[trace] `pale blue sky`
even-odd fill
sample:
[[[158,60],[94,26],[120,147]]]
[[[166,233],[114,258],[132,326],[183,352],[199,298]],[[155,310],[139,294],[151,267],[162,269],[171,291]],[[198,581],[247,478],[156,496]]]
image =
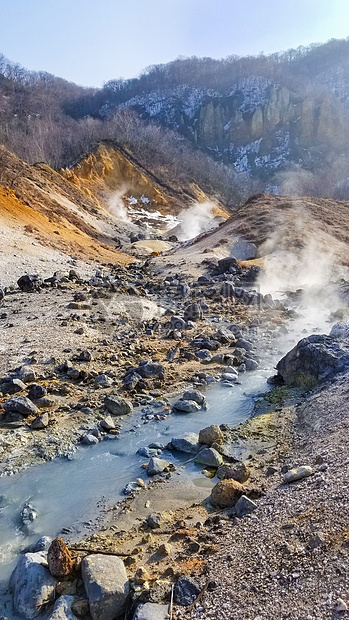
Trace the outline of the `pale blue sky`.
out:
[[[273,52],[316,42],[324,42],[331,38],[345,38],[349,36],[349,0],[50,0],[0,0],[0,18],[1,28],[0,53],[30,69],[46,71],[85,86],[100,86],[109,79],[120,77],[134,77],[147,66],[167,62],[181,56],[208,56],[220,58],[233,54],[244,55]]]

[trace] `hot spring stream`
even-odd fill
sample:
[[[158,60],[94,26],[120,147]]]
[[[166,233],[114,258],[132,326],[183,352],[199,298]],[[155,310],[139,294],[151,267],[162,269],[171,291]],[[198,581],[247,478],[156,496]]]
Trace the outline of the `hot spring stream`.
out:
[[[312,317],[310,313],[303,312],[303,317],[292,322],[289,326],[289,333],[261,353],[261,362],[258,370],[240,375],[240,383],[230,388],[218,383],[212,384],[205,392],[210,409],[185,415],[172,414],[164,421],[151,420],[145,425],[141,419],[141,410],[136,410],[124,423],[120,435],[113,440],[107,439],[95,446],[79,448],[71,459],[61,459],[31,467],[19,474],[0,478],[0,581],[4,587],[13,568],[20,551],[43,535],[54,536],[63,528],[70,528],[70,536],[76,537],[85,531],[89,521],[95,519],[103,506],[113,504],[125,495],[121,492],[127,483],[141,476],[147,478],[141,466],[147,459],[136,454],[138,449],[155,441],[166,445],[174,436],[180,436],[185,432],[196,432],[212,423],[235,425],[248,418],[252,413],[256,394],[268,390],[267,378],[274,373],[274,366],[284,353],[292,348],[299,339],[315,331],[329,332],[329,323],[325,322],[328,315],[324,313],[323,320]],[[192,479],[203,478],[201,465],[190,464],[184,465],[190,456],[163,451],[163,457],[175,463],[181,475]],[[31,502],[38,514],[28,530],[24,529],[20,519],[21,510],[26,502]]]

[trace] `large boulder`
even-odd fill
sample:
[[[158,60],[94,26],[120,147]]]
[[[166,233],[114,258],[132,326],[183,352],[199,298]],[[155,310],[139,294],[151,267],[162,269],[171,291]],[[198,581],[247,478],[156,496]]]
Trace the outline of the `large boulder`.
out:
[[[46,559],[46,552],[38,552],[36,553],[26,553],[20,557],[10,579],[10,584],[13,594],[13,601],[15,610],[26,618],[30,620],[37,617],[45,604],[54,600],[56,581],[45,567]]]
[[[147,602],[149,603],[142,604],[138,606],[133,616],[132,620],[166,620],[169,618],[168,611],[168,605],[162,605],[155,603]]]
[[[232,479],[226,479],[219,481],[211,491],[210,500],[213,505],[218,507],[225,508],[233,506],[237,501],[242,494],[243,494],[244,488],[240,483]]]
[[[22,276],[18,279],[17,283],[22,292],[31,292],[39,290],[41,289],[43,283],[41,278],[37,275],[29,275],[27,274]]]
[[[128,400],[122,397],[117,394],[109,394],[105,399],[104,403],[107,410],[113,415],[119,416],[126,415],[133,412],[133,404]]]
[[[95,554],[84,558],[82,562],[82,576],[89,603],[91,616],[93,620],[113,620],[124,612],[129,591],[129,585],[125,567],[123,562],[119,557],[99,554]]]
[[[349,338],[343,339],[333,336],[319,335],[313,335],[299,341],[297,345],[280,360],[276,367],[279,374],[286,384],[298,386],[304,388],[311,388],[320,383],[330,380],[337,374],[346,371],[349,367]]]
[[[153,476],[161,473],[168,470],[170,463],[164,459],[161,459],[156,457],[152,457],[149,462],[148,466],[147,467],[147,472],[148,476]]]

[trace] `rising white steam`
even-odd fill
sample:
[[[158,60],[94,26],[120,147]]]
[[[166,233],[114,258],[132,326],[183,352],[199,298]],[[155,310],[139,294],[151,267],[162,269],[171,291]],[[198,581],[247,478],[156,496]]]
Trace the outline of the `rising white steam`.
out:
[[[126,185],[122,185],[119,189],[114,192],[108,201],[108,211],[118,219],[124,222],[130,222],[130,219],[128,215],[127,208],[124,202],[122,197],[124,196],[128,189]]]
[[[213,214],[214,204],[208,201],[204,202],[205,203],[196,202],[190,207],[184,210],[178,215],[179,225],[172,231],[177,237],[179,241],[184,241],[192,239],[202,233],[207,231],[213,227],[213,220],[214,216]]]
[[[339,292],[339,287],[335,284],[342,277],[348,276],[345,269],[340,263],[338,250],[335,239],[320,229],[316,229],[314,221],[308,217],[304,210],[299,209],[294,220],[290,219],[282,226],[266,241],[260,249],[264,256],[263,261],[264,267],[259,278],[259,286],[262,294],[271,293],[274,298],[282,298],[284,293],[298,291],[297,300],[301,311],[305,310],[308,316],[313,316],[314,322],[319,324],[333,312],[343,305]]]

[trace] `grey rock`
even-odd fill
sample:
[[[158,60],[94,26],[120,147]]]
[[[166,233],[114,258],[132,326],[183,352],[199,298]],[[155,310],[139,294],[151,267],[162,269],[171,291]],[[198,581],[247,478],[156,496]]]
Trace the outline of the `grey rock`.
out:
[[[321,383],[331,379],[339,373],[343,372],[349,368],[349,340],[323,335],[313,335],[299,341],[297,345],[280,360],[277,366],[278,373],[288,385],[296,385],[300,387],[314,387],[317,383]]]
[[[154,513],[150,515],[149,515],[146,520],[146,525],[151,529],[156,529],[160,528],[161,516],[159,513]]]
[[[234,257],[225,257],[227,258],[220,259],[218,262],[217,273],[222,274],[227,272],[234,273],[238,267],[236,258]]]
[[[48,570],[42,563],[46,563],[46,553],[41,552],[35,553],[26,553],[20,557],[10,579],[10,586],[12,590],[14,607],[17,612],[30,620],[38,616],[43,606],[47,603],[54,600],[56,581],[51,575]]]
[[[22,396],[15,396],[6,401],[3,405],[4,409],[6,413],[18,413],[25,417],[35,414],[37,412],[37,408],[35,404],[31,400],[26,397]]]
[[[198,442],[200,437],[195,433],[186,433],[181,437],[171,439],[171,444],[177,451],[185,453],[194,454],[198,452],[200,447]]]
[[[25,383],[32,383],[36,378],[36,374],[35,369],[30,367],[31,366],[22,366],[18,372],[17,374],[19,379],[20,379]]]
[[[47,392],[46,388],[42,386],[37,384],[33,384],[32,386],[31,384],[28,394],[28,398],[32,400],[37,400],[42,398],[46,396]]]
[[[253,371],[257,369],[258,367],[258,363],[257,361],[250,358],[247,358],[245,361],[245,367],[247,371]]]
[[[2,392],[4,396],[9,395],[15,394],[23,391],[26,389],[26,385],[20,379],[16,378],[7,378],[0,386],[0,391]]]
[[[221,378],[223,381],[236,382],[238,379],[237,375],[234,373],[228,373],[226,372],[222,374]]]
[[[111,416],[109,415],[99,421],[99,423],[102,428],[103,429],[108,431],[116,428],[113,420]]]
[[[103,388],[110,387],[112,386],[114,382],[112,378],[107,375],[103,374],[99,375],[95,378],[95,386],[98,387]]]
[[[130,390],[133,390],[142,379],[141,375],[134,371],[133,372],[127,373],[127,374],[124,379],[124,387]]]
[[[235,293],[235,288],[232,283],[228,282],[224,282],[220,290],[220,294],[225,298],[233,298]]]
[[[47,536],[42,536],[33,546],[31,550],[32,552],[36,552],[43,551],[47,552],[52,542],[52,538],[51,538]]]
[[[166,620],[169,618],[168,611],[168,605],[162,605],[155,603],[149,603],[142,604],[138,606],[133,616],[133,620]]]
[[[200,587],[198,583],[193,579],[189,577],[181,577],[176,583],[174,589],[174,600],[175,604],[183,606],[188,606],[192,604],[196,599],[200,592]]]
[[[207,349],[200,349],[200,350],[196,352],[196,356],[200,359],[207,362],[211,361],[212,357],[212,356],[209,350]]]
[[[303,465],[303,466],[296,467],[289,470],[284,474],[284,481],[287,483],[297,481],[310,476],[314,473],[312,467]]]
[[[172,316],[171,319],[171,328],[177,330],[184,330],[186,327],[186,322],[183,318],[176,316]]]
[[[26,503],[23,508],[21,512],[21,518],[22,522],[26,525],[32,522],[36,519],[38,515],[35,509],[30,503]]]
[[[37,416],[33,422],[31,424],[31,428],[34,430],[38,430],[43,429],[47,427],[49,423],[49,416],[47,412],[46,412],[41,415]]]
[[[169,467],[170,463],[166,460],[155,457],[152,457],[150,460],[146,470],[148,475],[149,476],[153,476],[161,473]]]
[[[197,321],[202,319],[203,317],[203,310],[200,304],[196,303],[193,303],[186,306],[184,313],[184,319],[187,321]]]
[[[180,399],[173,406],[173,410],[176,412],[187,413],[191,413],[197,411],[201,409],[200,405],[194,401],[190,400],[186,400]]]
[[[137,369],[137,373],[143,378],[149,379],[152,378],[157,378],[164,379],[164,365],[148,362],[141,365]]]
[[[246,515],[252,513],[257,508],[257,504],[244,495],[242,495],[238,500],[235,505],[233,509],[234,514],[238,517],[241,518]]]
[[[66,595],[63,595],[59,597],[55,603],[52,614],[50,615],[48,620],[77,620],[77,616],[73,612],[71,608],[75,600],[75,597]]]
[[[82,577],[89,602],[91,617],[95,620],[113,620],[124,612],[129,592],[129,585],[124,564],[120,558],[113,556],[94,554],[83,559],[81,567],[82,571]]]
[[[349,322],[339,322],[334,325],[333,326],[330,332],[330,337],[337,338],[341,339],[349,337]]]
[[[84,435],[81,440],[81,443],[88,446],[95,445],[99,443],[99,441],[97,437],[96,436],[89,433],[89,434]]]
[[[213,467],[219,467],[223,462],[223,457],[213,448],[204,448],[194,457],[194,462],[208,466]]]
[[[107,410],[113,415],[119,416],[126,415],[133,412],[133,404],[128,400],[122,397],[117,394],[109,394],[105,399],[104,403]]]
[[[17,283],[22,292],[31,292],[35,291],[40,290],[41,287],[43,283],[41,278],[37,275],[28,275],[28,274],[21,276],[17,281]]]
[[[253,344],[249,341],[243,338],[238,338],[236,345],[238,348],[242,348],[246,350],[247,351],[249,351],[253,349]]]
[[[137,450],[137,454],[144,457],[149,458],[158,456],[160,452],[158,448],[142,447]]]
[[[187,400],[194,401],[199,405],[202,407],[206,401],[205,397],[202,393],[197,390],[189,390],[183,393],[183,400]]]

